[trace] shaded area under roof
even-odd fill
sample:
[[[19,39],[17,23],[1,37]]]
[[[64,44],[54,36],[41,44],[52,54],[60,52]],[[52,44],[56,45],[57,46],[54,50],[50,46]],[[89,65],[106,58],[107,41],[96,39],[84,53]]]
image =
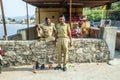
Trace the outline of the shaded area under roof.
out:
[[[50,7],[55,8],[68,7],[69,7],[70,3],[70,0],[22,0],[34,6],[41,8],[49,8]],[[72,0],[72,7],[76,8],[79,7],[77,8],[91,7],[95,7],[103,5],[110,4],[114,2],[120,1],[120,0]]]

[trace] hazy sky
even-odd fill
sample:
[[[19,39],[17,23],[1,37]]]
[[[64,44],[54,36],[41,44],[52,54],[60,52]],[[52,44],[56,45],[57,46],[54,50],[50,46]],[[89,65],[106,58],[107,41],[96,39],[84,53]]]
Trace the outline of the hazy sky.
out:
[[[5,16],[10,17],[21,16],[25,16],[26,14],[26,3],[21,0],[2,0],[3,2],[4,10]],[[35,14],[35,7],[30,5],[28,6],[29,10],[29,15],[31,15]],[[1,11],[0,14],[1,16]]]

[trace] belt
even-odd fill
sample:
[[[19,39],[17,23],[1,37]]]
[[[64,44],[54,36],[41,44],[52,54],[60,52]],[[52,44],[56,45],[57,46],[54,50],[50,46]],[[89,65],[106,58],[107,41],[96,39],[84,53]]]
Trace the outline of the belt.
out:
[[[59,39],[69,39],[67,38],[60,38],[62,37],[58,38]]]
[[[41,41],[45,41],[45,38],[40,38],[39,40]]]

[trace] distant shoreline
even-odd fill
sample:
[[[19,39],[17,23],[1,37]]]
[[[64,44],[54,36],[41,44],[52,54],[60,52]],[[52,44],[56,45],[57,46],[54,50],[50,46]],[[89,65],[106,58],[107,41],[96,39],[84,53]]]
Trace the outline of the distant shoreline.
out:
[[[18,30],[27,28],[27,24],[6,24],[7,34],[7,36],[11,36],[12,35],[17,34],[17,32]],[[4,29],[3,24],[0,24],[0,41],[3,37],[4,33]],[[32,24],[32,26],[30,23],[29,27],[32,27],[36,24]]]
[[[24,24],[20,23],[5,23],[8,24],[16,24],[27,25],[27,23],[22,23]],[[36,25],[34,24],[28,24],[31,25]],[[4,23],[0,23],[1,24],[2,24]]]

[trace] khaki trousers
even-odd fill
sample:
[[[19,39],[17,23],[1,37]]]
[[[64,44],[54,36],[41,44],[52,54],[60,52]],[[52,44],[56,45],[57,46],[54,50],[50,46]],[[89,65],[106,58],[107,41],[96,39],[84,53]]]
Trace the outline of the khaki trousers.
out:
[[[68,59],[68,38],[58,38],[57,41],[56,45],[58,50],[58,66],[61,66],[62,60],[62,52],[63,54],[63,67],[65,67],[67,63]]]

